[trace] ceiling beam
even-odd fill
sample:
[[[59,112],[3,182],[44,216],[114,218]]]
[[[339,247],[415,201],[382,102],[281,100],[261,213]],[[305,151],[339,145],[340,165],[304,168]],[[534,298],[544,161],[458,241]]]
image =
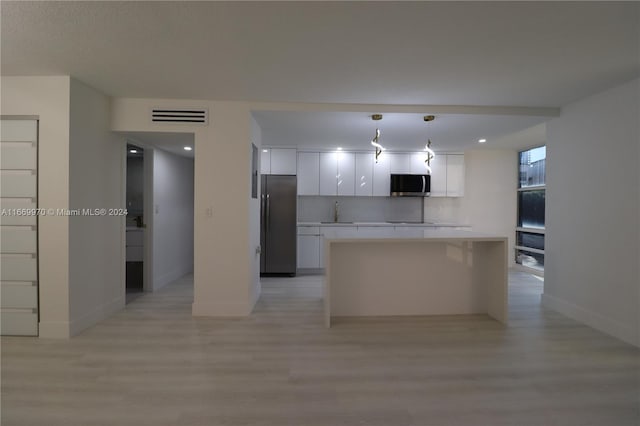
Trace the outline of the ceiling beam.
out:
[[[561,107],[530,107],[508,106],[479,106],[457,105],[405,105],[369,104],[322,103],[256,102],[249,102],[251,111],[295,111],[318,112],[355,112],[378,113],[408,113],[431,114],[491,115],[557,117],[561,114]]]

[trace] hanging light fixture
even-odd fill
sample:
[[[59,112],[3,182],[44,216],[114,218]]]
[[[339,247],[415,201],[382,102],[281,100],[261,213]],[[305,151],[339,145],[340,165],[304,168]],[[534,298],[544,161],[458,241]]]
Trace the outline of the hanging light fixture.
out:
[[[378,159],[381,154],[385,149],[379,142],[380,140],[380,136],[381,134],[379,128],[376,128],[375,132],[375,136],[371,141],[371,145],[375,147],[375,161],[377,164],[378,160]],[[371,116],[372,120],[377,121],[381,120],[383,118],[382,114],[374,114]]]
[[[431,148],[431,140],[428,138],[427,144],[425,146],[425,150],[427,153],[425,161],[425,166],[426,170],[429,175],[432,173],[431,164],[431,159],[432,161],[435,157],[435,153]],[[424,121],[428,123],[434,120],[435,120],[435,116],[431,115],[428,115],[423,117]]]

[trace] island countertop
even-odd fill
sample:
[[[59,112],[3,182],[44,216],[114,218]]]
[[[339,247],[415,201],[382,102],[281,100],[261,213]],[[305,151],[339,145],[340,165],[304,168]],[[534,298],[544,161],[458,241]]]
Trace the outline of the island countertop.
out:
[[[340,232],[333,236],[325,235],[325,275],[324,288],[325,324],[329,328],[332,317],[353,316],[444,315],[469,314],[486,314],[502,323],[507,323],[507,253],[508,237],[499,235],[458,230],[416,230],[376,232],[372,235],[365,235],[361,232]]]

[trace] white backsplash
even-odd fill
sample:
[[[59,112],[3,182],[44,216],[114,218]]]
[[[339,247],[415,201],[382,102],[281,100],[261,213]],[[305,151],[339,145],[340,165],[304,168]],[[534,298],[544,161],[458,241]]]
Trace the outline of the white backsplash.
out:
[[[421,198],[408,197],[404,198],[392,197],[366,197],[322,196],[298,196],[298,222],[328,222],[334,220],[334,212],[335,202],[338,202],[339,221],[348,222],[421,222]],[[432,222],[441,222],[456,223],[460,222],[461,214],[462,198],[424,198],[425,221]]]
[[[463,209],[463,198],[441,197],[429,197],[424,199],[424,211],[425,221],[432,222],[468,224]]]

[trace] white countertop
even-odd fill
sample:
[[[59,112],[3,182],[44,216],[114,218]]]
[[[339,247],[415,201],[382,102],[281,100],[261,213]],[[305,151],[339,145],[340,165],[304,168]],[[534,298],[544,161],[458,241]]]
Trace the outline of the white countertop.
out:
[[[333,227],[415,227],[419,228],[430,227],[470,227],[470,225],[457,223],[437,222],[426,222],[422,223],[410,222],[298,222],[297,226],[324,227],[330,226]]]
[[[508,237],[498,235],[459,230],[417,230],[389,230],[385,232],[376,232],[371,234],[360,232],[341,232],[334,235],[329,235],[325,236],[325,241],[332,242],[361,242],[365,241],[378,242],[394,242],[410,240],[415,240],[420,241],[427,240],[432,241],[453,240],[476,241],[506,241]]]

